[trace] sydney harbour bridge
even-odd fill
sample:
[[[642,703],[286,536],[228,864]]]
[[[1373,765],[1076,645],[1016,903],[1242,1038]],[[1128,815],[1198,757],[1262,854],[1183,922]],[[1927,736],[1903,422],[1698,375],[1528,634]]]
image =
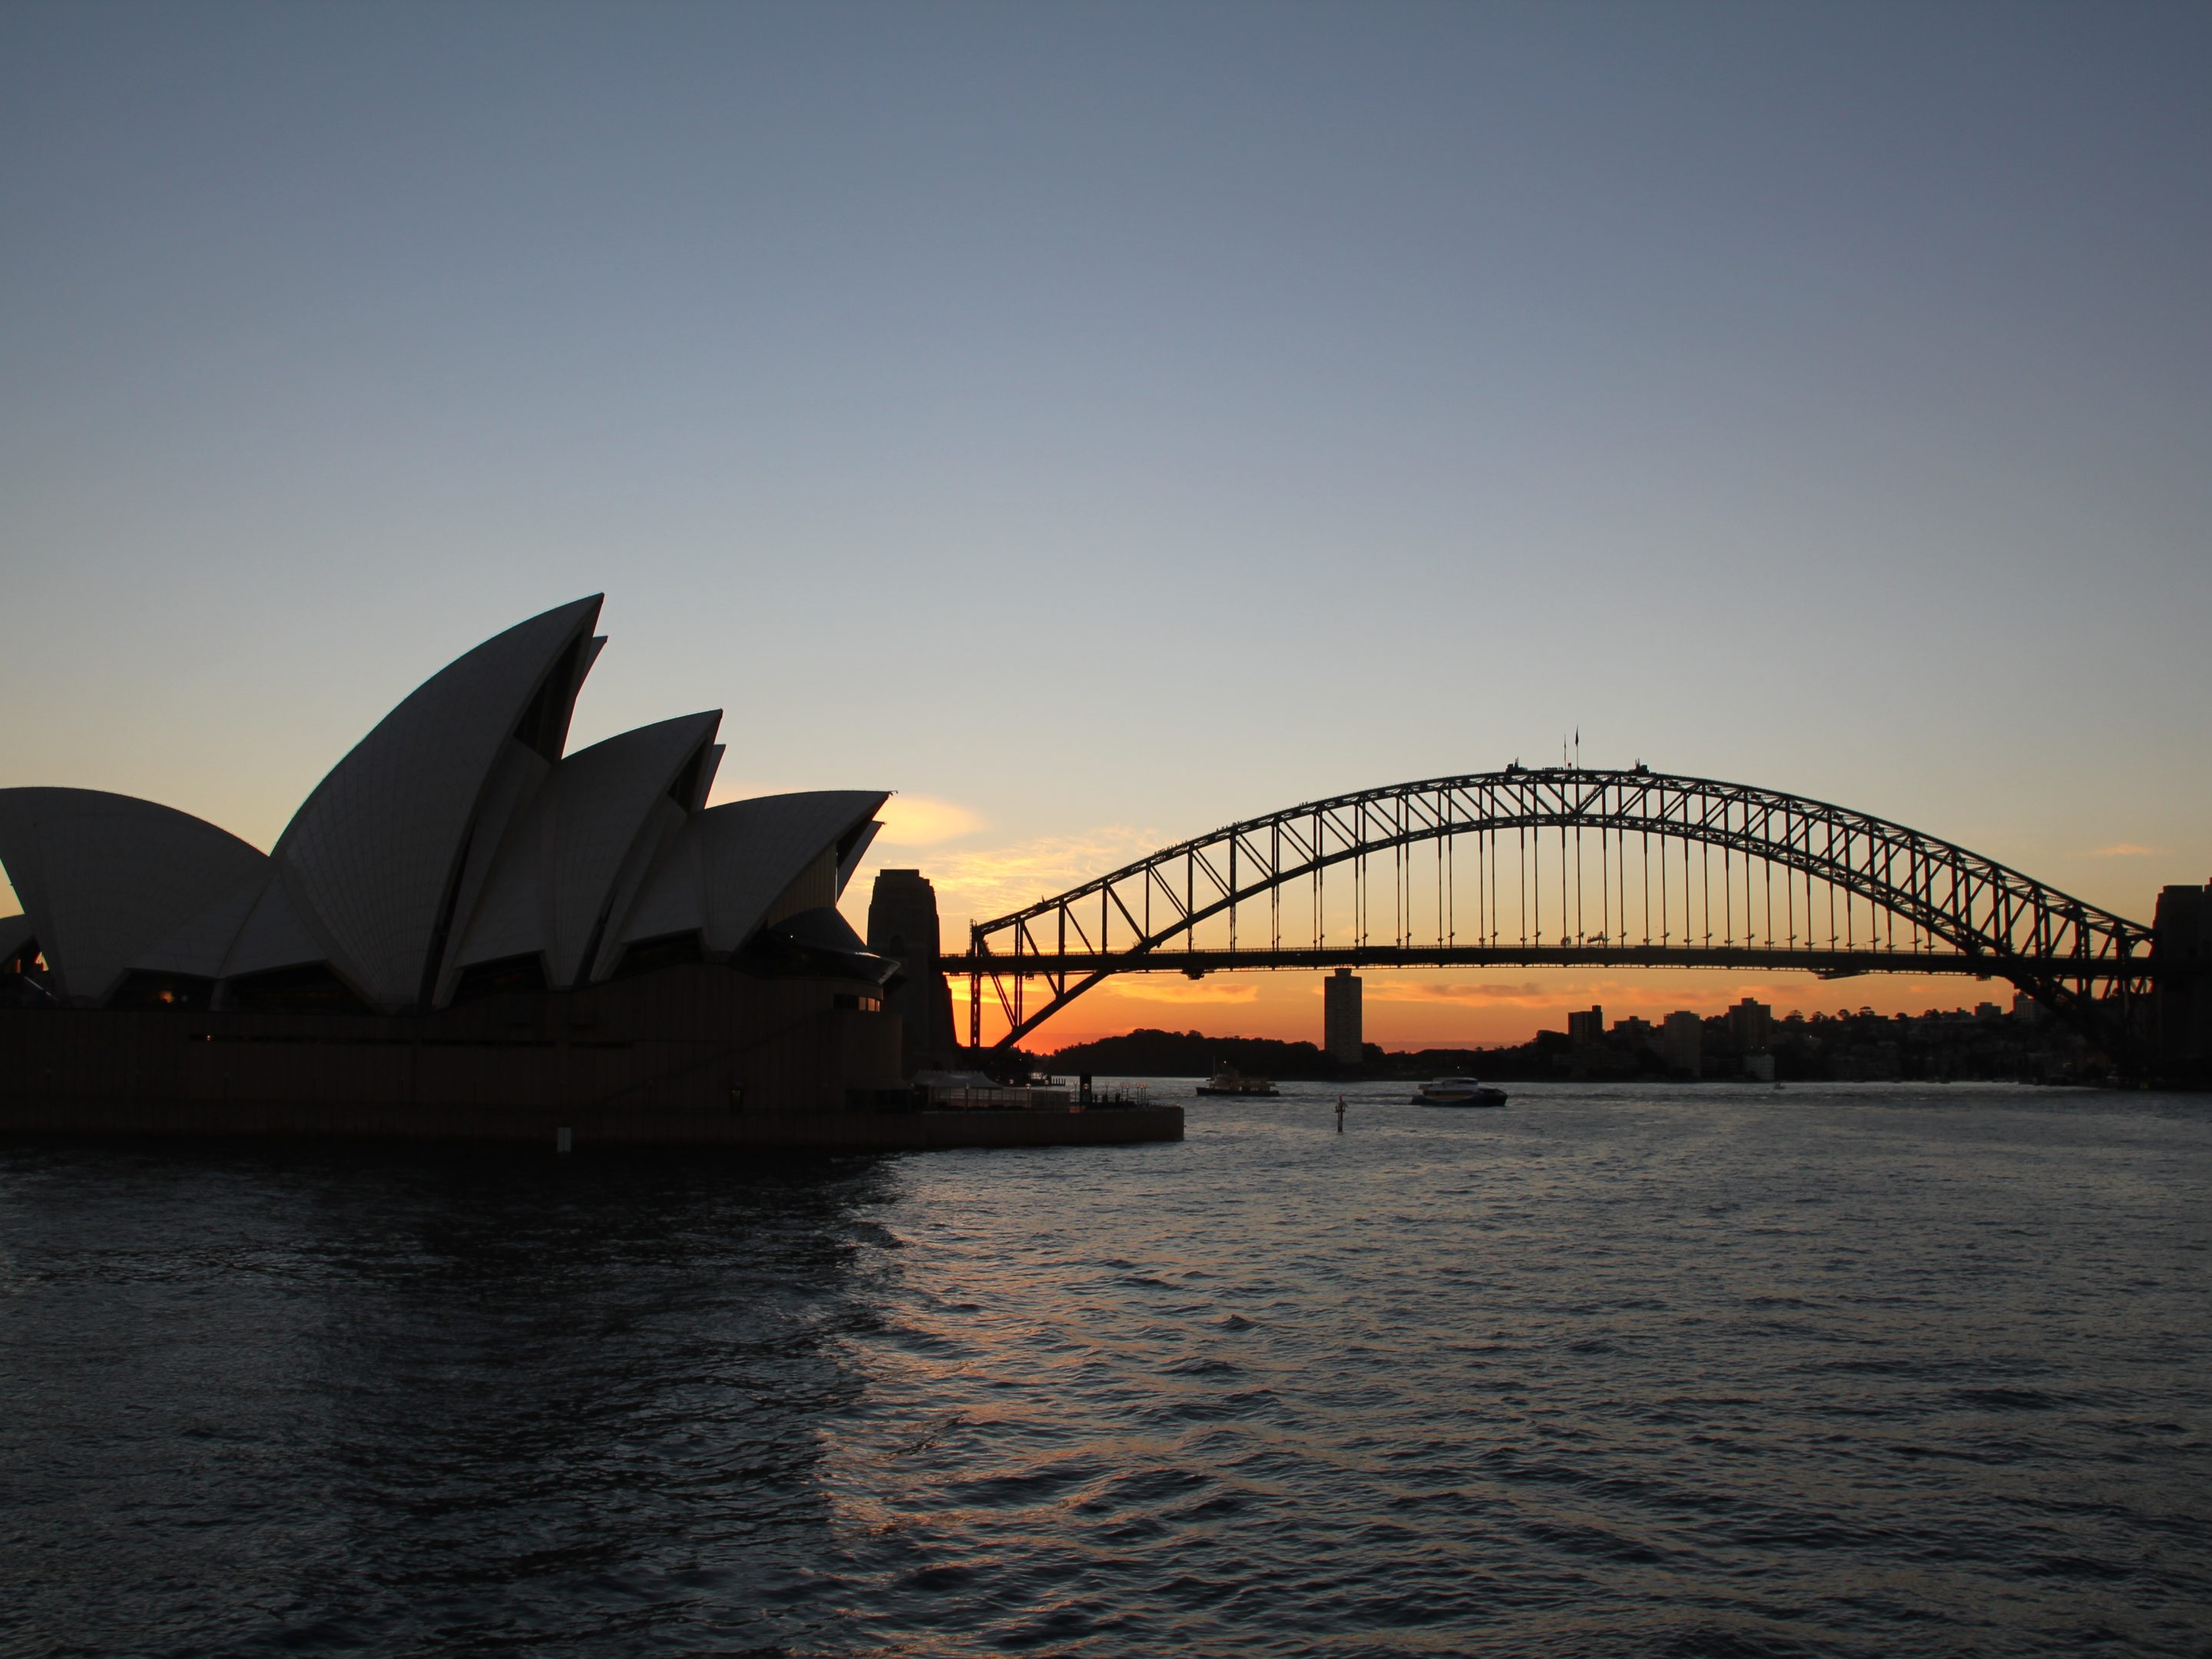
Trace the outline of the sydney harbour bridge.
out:
[[[969,1046],[981,1048],[987,1004],[1004,1017],[1006,1048],[1109,976],[1132,972],[1509,966],[1794,969],[1831,979],[1873,973],[1949,973],[2007,981],[2075,1027],[2124,1067],[2141,1056],[2154,1029],[2156,994],[2184,985],[2193,1012],[2206,967],[2208,904],[2190,904],[2185,927],[2154,928],[2066,894],[1972,850],[1874,816],[1774,790],[1632,769],[1523,768],[1430,779],[1303,803],[1176,844],[1016,912],[972,926],[969,951],[940,959],[943,972],[969,976]]]

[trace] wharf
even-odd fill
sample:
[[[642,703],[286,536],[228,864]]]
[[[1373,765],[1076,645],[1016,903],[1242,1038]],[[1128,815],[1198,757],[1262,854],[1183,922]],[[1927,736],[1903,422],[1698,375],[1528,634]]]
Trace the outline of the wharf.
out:
[[[614,1146],[720,1147],[771,1153],[834,1154],[978,1148],[1122,1145],[1183,1139],[1184,1112],[1177,1106],[872,1112],[733,1113],[628,1106],[556,1110],[538,1106],[284,1102],[161,1103],[19,1099],[0,1101],[0,1135],[205,1138],[534,1145],[553,1149],[565,1129],[574,1147]]]

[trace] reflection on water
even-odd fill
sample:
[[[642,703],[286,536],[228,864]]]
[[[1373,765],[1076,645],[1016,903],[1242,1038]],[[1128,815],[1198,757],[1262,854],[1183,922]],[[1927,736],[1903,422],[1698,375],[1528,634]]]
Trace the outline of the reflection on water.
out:
[[[1999,1090],[1521,1088],[1503,1112],[1424,1111],[1394,1088],[1359,1091],[1339,1138],[1328,1089],[1289,1085],[1282,1101],[1196,1103],[1182,1146],[951,1154],[755,1171],[710,1159],[156,1153],[14,1144],[0,1164],[0,1575],[29,1591],[0,1607],[0,1641],[32,1651],[1384,1653],[2200,1653],[2212,1637],[2204,1503],[2212,1468],[2211,1120],[2201,1101]]]
[[[508,1155],[160,1154],[16,1146],[1,1161],[0,1485],[9,1539],[5,1580],[30,1590],[0,1616],[33,1650],[220,1653],[261,1650],[549,1651],[581,1641],[611,1653],[651,1635],[715,1651],[774,1644],[816,1588],[829,1547],[819,1425],[854,1398],[837,1346],[865,1316],[846,1288],[883,1176],[866,1164],[761,1176],[659,1158],[600,1163]]]

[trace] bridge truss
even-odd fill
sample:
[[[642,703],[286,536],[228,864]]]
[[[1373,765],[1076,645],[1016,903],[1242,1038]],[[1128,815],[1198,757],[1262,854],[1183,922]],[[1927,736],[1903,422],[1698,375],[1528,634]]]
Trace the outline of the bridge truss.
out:
[[[1084,993],[1116,973],[1357,966],[1676,966],[1793,968],[1834,978],[1869,972],[1951,972],[2005,979],[2070,1022],[2116,1059],[2129,1052],[2152,974],[2151,930],[1960,847],[1867,814],[1753,787],[1632,769],[1515,767],[1407,783],[1307,803],[1169,847],[1061,894],[972,928],[969,951],[941,965],[969,976],[970,1044],[981,1047],[986,984],[1008,1027],[997,1046],[1010,1047]]]

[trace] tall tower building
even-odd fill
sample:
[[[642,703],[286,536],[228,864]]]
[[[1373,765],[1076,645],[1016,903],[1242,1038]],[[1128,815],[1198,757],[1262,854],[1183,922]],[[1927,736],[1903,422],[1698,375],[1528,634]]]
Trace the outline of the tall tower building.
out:
[[[1771,1006],[1760,1004],[1747,996],[1727,1011],[1728,1026],[1739,1053],[1747,1054],[1765,1050],[1771,1043]]]
[[[1364,1057],[1363,1005],[1363,980],[1340,967],[1324,983],[1324,1049],[1331,1058],[1345,1065],[1358,1065]]]
[[[1688,1012],[1677,1012],[1667,1016],[1661,1031],[1660,1053],[1671,1071],[1695,1079],[1702,1073],[1703,1022],[1697,1014]]]

